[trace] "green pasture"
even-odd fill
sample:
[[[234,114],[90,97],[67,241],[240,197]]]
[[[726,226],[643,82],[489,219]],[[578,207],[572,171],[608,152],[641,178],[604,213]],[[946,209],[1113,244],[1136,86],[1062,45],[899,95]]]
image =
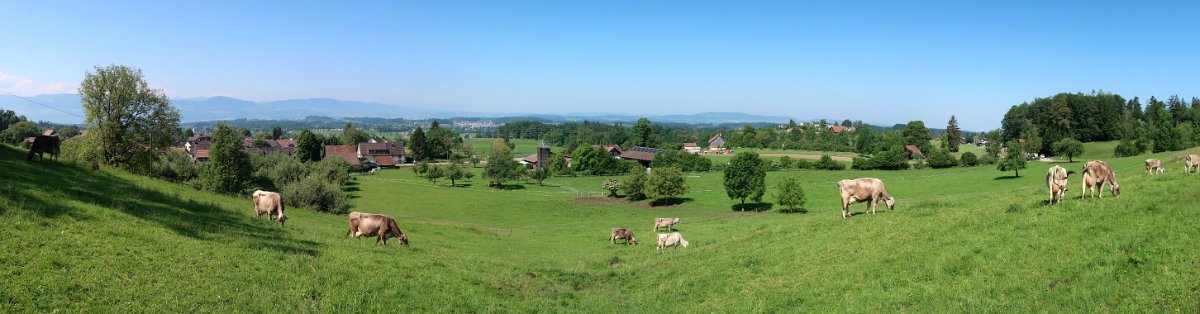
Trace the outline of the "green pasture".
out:
[[[0,279],[0,312],[97,311],[210,312],[723,312],[1200,312],[1200,218],[1200,174],[1185,174],[1175,158],[1183,152],[1152,154],[1168,162],[1168,174],[1147,177],[1141,169],[1145,155],[1111,159],[1111,143],[1087,144],[1085,156],[1062,166],[1077,170],[1085,159],[1106,159],[1117,172],[1122,191],[1121,198],[1079,200],[1078,176],[1072,176],[1068,201],[1047,207],[1044,174],[1051,163],[1030,162],[1019,178],[990,166],[898,171],[777,171],[768,173],[767,184],[773,187],[783,176],[799,176],[809,201],[801,213],[733,211],[718,172],[684,174],[692,192],[681,196],[682,204],[662,207],[605,198],[599,184],[607,177],[554,177],[541,185],[525,183],[490,189],[482,178],[449,186],[449,181],[430,182],[406,169],[388,169],[373,175],[356,175],[351,186],[352,210],[393,215],[412,241],[410,247],[374,245],[375,239],[345,239],[346,218],[290,207],[286,229],[253,218],[248,197],[214,195],[109,169],[96,172],[62,162],[28,163],[15,148],[0,146]],[[853,205],[854,217],[841,219],[836,181],[856,177],[881,177],[897,201],[896,210],[865,214],[865,204]],[[681,217],[678,229],[692,245],[657,253],[651,227],[653,217]],[[610,245],[607,235],[611,227],[631,227],[643,245]],[[531,154],[537,141],[518,142],[518,154]],[[481,155],[490,145],[474,145]]]

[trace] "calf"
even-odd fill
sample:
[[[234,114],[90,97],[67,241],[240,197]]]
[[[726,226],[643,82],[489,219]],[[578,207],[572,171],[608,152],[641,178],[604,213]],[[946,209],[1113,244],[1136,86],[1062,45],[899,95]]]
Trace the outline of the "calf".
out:
[[[654,232],[656,232],[663,228],[667,228],[669,230],[675,230],[673,226],[680,222],[680,220],[677,216],[676,218],[656,218],[654,224]]]
[[[874,178],[861,178],[852,180],[841,180],[838,184],[841,196],[842,212],[842,217],[845,218],[851,216],[848,208],[850,204],[861,202],[868,202],[868,211],[874,215],[877,202],[884,201],[889,210],[894,210],[895,200],[888,192],[882,180]]]
[[[614,244],[616,244],[616,240],[621,239],[625,240],[625,244],[638,244],[638,243],[630,229],[624,228],[612,228],[611,230],[610,241]]]
[[[362,236],[378,236],[377,244],[386,245],[386,241],[389,236],[396,238],[405,246],[409,246],[409,241],[407,237],[398,227],[394,219],[388,216],[379,214],[368,214],[355,212],[351,214],[350,223],[350,233],[356,238]]]
[[[686,248],[690,243],[682,237],[681,233],[677,232],[673,232],[668,234],[657,234],[657,241],[656,250],[660,251],[664,248],[669,247],[677,247],[679,244]]]
[[[1145,169],[1147,174],[1151,175],[1156,174],[1160,174],[1165,172],[1165,168],[1160,160],[1156,159],[1146,159],[1145,162]]]

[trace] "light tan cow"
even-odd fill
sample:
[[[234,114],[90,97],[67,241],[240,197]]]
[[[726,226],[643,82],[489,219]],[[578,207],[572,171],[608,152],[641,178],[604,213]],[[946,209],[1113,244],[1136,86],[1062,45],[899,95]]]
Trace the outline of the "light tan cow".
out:
[[[269,220],[276,220],[282,228],[287,218],[284,212],[284,205],[281,197],[279,193],[259,190],[256,190],[252,195],[252,200],[255,211],[256,218],[260,218],[265,214]],[[276,218],[271,218],[273,214]]]
[[[1048,188],[1050,193],[1050,199],[1047,205],[1052,205],[1056,203],[1060,203],[1065,197],[1068,181],[1068,176],[1074,173],[1074,171],[1069,171],[1062,167],[1056,165],[1048,170],[1046,179]]]
[[[617,239],[624,239],[626,244],[638,244],[638,243],[631,230],[627,228],[611,228],[610,240],[614,245]]]
[[[663,228],[667,228],[669,230],[674,230],[674,226],[680,222],[680,220],[677,216],[676,218],[656,218],[654,224],[654,232],[656,232]]]
[[[1190,154],[1184,157],[1185,167],[1185,172],[1190,173],[1192,172],[1193,168],[1197,168],[1200,167],[1200,155]]]
[[[690,243],[682,237],[681,233],[677,232],[673,232],[668,234],[657,234],[657,239],[656,250],[660,251],[664,248],[669,247],[676,247],[681,245],[686,248]]]
[[[350,234],[355,238],[363,236],[378,236],[377,244],[381,244],[386,245],[386,241],[389,236],[396,238],[405,246],[409,245],[408,238],[398,227],[394,219],[388,216],[380,214],[372,214],[352,212],[350,216]]]
[[[1165,172],[1165,168],[1160,160],[1156,159],[1146,159],[1145,162],[1145,169],[1148,175],[1160,174]]]
[[[1090,161],[1085,164],[1083,169],[1082,186],[1084,191],[1081,191],[1081,200],[1089,195],[1096,198],[1097,193],[1102,200],[1103,197],[1103,188],[1105,184],[1109,184],[1111,193],[1115,197],[1119,197],[1120,193],[1120,187],[1115,178],[1115,174],[1105,162],[1101,161]]]
[[[842,217],[845,218],[851,216],[848,208],[850,204],[861,202],[868,202],[868,211],[873,214],[877,211],[875,209],[878,202],[884,201],[889,210],[894,210],[895,200],[888,192],[882,180],[874,178],[861,178],[852,180],[841,180],[838,184],[841,196],[842,212]]]

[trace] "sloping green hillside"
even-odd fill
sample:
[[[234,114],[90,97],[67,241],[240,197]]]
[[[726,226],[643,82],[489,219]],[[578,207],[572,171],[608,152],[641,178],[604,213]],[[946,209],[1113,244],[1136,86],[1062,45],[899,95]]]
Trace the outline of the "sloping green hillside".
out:
[[[683,205],[661,208],[577,197],[598,190],[601,178],[554,178],[548,186],[524,185],[512,190],[434,185],[404,169],[355,178],[352,210],[392,214],[412,241],[411,247],[377,247],[372,239],[345,239],[346,218],[291,208],[286,230],[253,218],[248,199],[212,195],[164,182],[107,170],[98,173],[59,163],[27,163],[17,150],[3,146],[0,155],[0,275],[7,289],[0,289],[0,311],[52,310],[243,311],[303,312],[360,311],[414,312],[479,311],[655,312],[890,311],[936,312],[989,311],[1200,311],[1200,255],[1199,174],[1182,174],[1182,166],[1170,160],[1167,175],[1145,176],[1140,169],[1145,156],[1109,160],[1120,176],[1122,197],[1079,201],[1078,176],[1072,177],[1069,199],[1061,206],[1045,207],[1044,174],[1050,164],[1034,163],[1016,179],[989,167],[889,172],[843,171],[787,171],[770,173],[769,184],[788,174],[802,177],[809,200],[808,214],[733,212],[720,184],[720,172],[688,176],[692,189]],[[899,201],[896,211],[862,215],[864,203],[853,207],[860,215],[841,220],[834,181],[847,176],[883,178]],[[651,218],[679,216],[684,221],[678,226],[692,246],[660,253],[654,251]],[[606,239],[610,227],[630,227],[645,244],[637,246],[610,245]],[[1179,154],[1159,154],[1165,161]],[[1076,170],[1080,162],[1063,165]]]

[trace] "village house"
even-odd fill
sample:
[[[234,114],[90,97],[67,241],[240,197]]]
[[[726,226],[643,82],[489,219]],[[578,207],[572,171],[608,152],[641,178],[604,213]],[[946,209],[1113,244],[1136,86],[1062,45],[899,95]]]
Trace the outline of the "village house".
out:
[[[708,150],[711,152],[724,152],[726,143],[724,138],[723,138],[722,134],[718,133],[711,137],[708,141]]]
[[[361,167],[363,162],[358,158],[357,147],[354,145],[324,145],[324,158],[332,158],[339,157],[345,160],[351,165],[355,167]]]
[[[702,150],[700,146],[696,143],[684,143],[682,149],[683,147],[683,150],[689,153],[697,154],[701,152]]]
[[[653,160],[656,154],[663,151],[663,149],[642,147],[636,146],[624,152],[618,157],[627,160],[633,160],[639,162],[644,167],[651,168]]]
[[[919,148],[914,145],[907,145],[906,144],[905,149],[906,154],[909,159],[921,158],[925,158],[925,156]]]
[[[357,150],[357,157],[368,161],[380,167],[396,167],[405,161],[404,146],[400,143],[394,143],[379,139],[372,139],[372,141],[365,143],[359,143]]]

